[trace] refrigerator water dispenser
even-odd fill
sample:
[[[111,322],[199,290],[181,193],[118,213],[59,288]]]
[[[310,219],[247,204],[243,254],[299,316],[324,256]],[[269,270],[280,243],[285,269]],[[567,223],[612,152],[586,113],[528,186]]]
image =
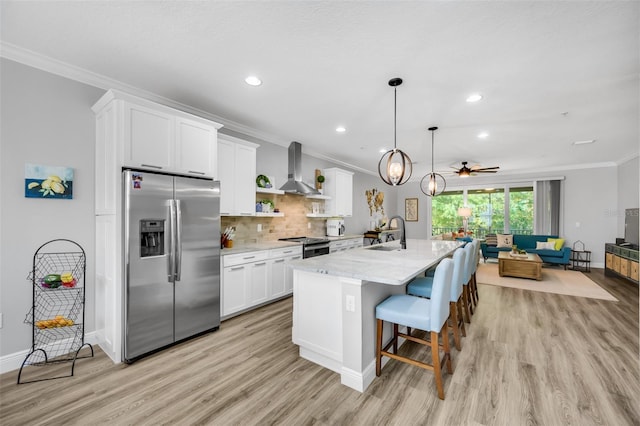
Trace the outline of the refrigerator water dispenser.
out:
[[[165,227],[164,220],[152,219],[142,219],[140,222],[140,256],[142,257],[161,256],[165,254],[164,241],[164,229]]]

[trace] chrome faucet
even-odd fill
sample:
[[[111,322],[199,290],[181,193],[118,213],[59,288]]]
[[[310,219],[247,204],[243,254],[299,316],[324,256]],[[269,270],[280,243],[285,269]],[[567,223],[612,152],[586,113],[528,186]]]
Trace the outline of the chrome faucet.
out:
[[[401,216],[397,215],[390,218],[389,223],[390,224],[394,219],[398,219],[401,223],[402,224],[401,231],[401,237],[400,241],[401,247],[402,249],[406,249],[406,239],[405,226],[405,222],[404,220]]]

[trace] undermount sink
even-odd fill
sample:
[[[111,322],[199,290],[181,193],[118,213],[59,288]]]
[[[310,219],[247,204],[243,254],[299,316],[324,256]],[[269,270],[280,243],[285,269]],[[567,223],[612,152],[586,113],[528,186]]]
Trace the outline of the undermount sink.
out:
[[[367,249],[371,250],[388,251],[400,251],[401,249],[401,247],[397,246],[390,246],[376,245],[369,248]]]

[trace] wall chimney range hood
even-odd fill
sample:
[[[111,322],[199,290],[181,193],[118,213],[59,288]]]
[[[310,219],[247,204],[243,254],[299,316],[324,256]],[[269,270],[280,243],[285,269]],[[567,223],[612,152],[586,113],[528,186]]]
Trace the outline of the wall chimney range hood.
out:
[[[317,195],[321,193],[306,183],[302,182],[301,154],[301,144],[295,141],[290,144],[288,152],[288,181],[279,189],[288,193],[302,195]]]

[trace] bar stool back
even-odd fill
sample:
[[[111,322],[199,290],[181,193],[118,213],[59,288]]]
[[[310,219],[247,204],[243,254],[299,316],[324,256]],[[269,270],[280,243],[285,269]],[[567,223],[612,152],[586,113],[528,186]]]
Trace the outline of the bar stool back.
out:
[[[463,285],[467,282],[466,269],[466,257],[467,253],[462,247],[455,250],[452,258],[453,262],[453,274],[450,298],[450,302],[449,325],[453,332],[456,350],[461,350],[461,334],[466,337],[462,308],[462,301]],[[433,277],[419,277],[410,282],[407,288],[407,294],[422,297],[431,298],[433,282]]]

